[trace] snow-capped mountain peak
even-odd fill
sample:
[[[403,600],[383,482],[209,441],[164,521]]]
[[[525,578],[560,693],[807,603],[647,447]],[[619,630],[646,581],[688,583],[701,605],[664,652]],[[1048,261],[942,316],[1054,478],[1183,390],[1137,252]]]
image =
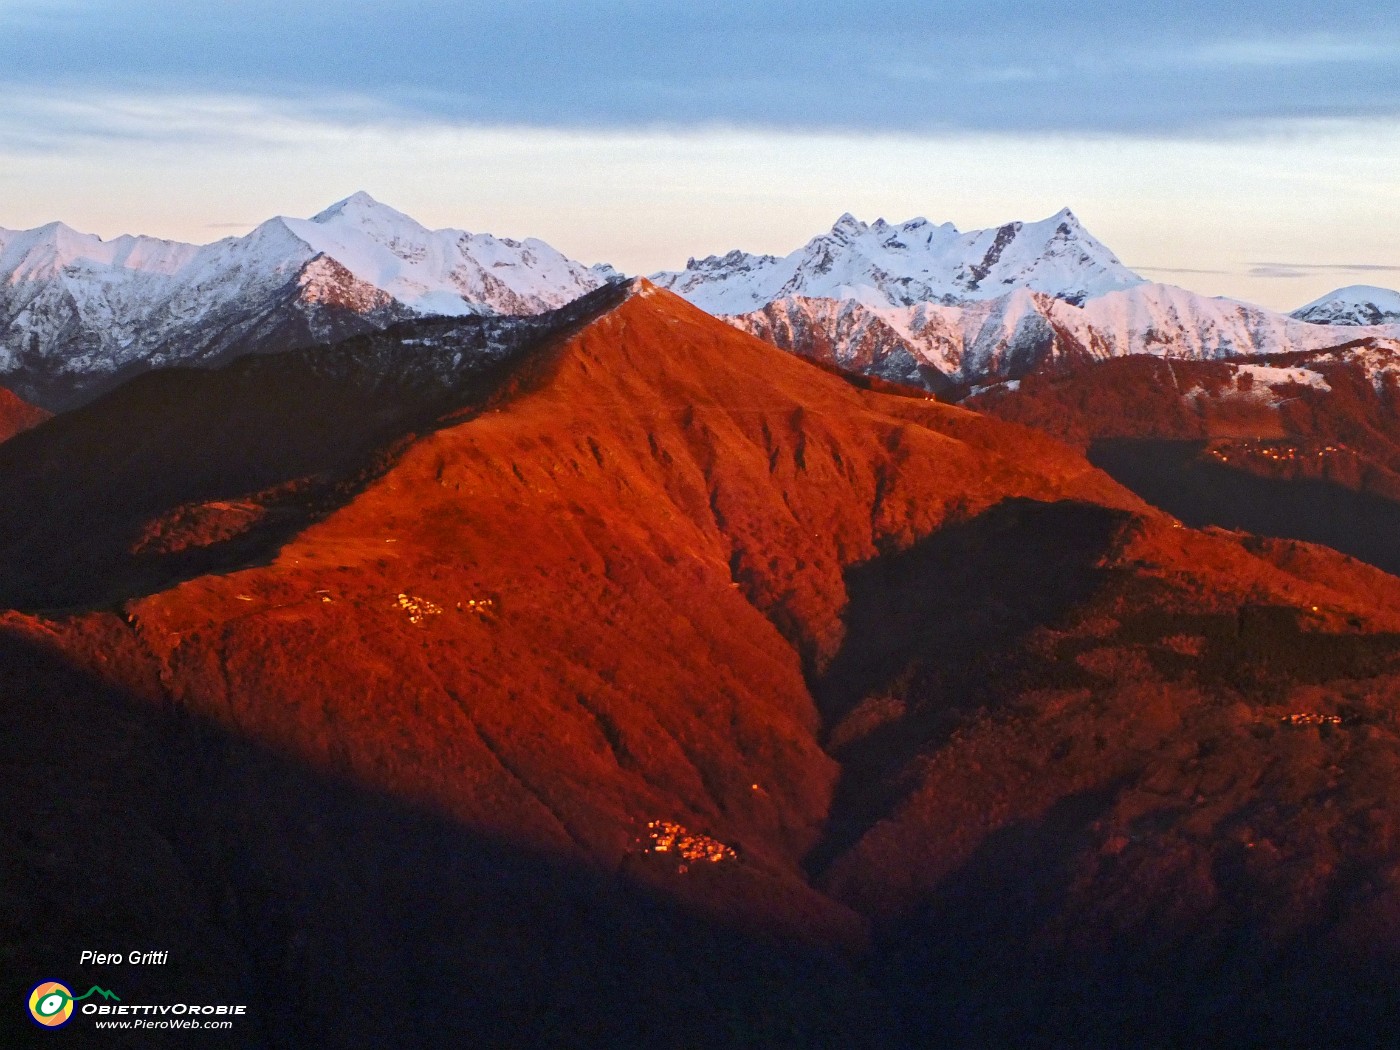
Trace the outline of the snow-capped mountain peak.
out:
[[[784,258],[738,252],[690,262],[684,272],[656,274],[653,280],[777,345],[888,379],[934,388],[1015,378],[1033,369],[1070,360],[1095,360],[1133,354],[1205,359],[1294,351],[1319,351],[1365,340],[1379,346],[1394,347],[1397,330],[1383,325],[1400,319],[1400,294],[1372,288],[1346,289],[1289,317],[1229,299],[1213,299],[1174,287],[1150,283],[1130,270],[1066,207],[1044,219],[964,232],[920,217],[896,224],[880,219],[868,225],[849,214]],[[1324,326],[1338,322],[1379,328],[1340,330]]]
[[[1075,302],[1143,283],[1143,279],[1128,269],[1066,209],[1044,220],[960,233],[952,223],[936,225],[921,216],[896,225],[881,218],[868,225],[846,212],[832,227],[786,257],[760,256],[738,251],[688,263],[684,271],[655,274],[652,279],[713,313],[728,314],[751,312],[775,300],[797,297],[854,300],[874,309],[934,302],[949,305],[995,298],[1020,287]]]
[[[377,200],[365,191],[357,191],[349,196],[329,206],[311,218],[312,222],[325,223],[341,218],[353,221],[374,220],[382,216],[395,221],[415,225],[419,225],[411,217]]]
[[[841,215],[831,228],[830,235],[834,237],[854,237],[866,232],[870,227],[858,220],[851,213],[847,212]],[[877,220],[877,225],[883,225],[883,220]]]
[[[325,228],[341,230],[352,236],[359,234],[382,244],[394,242],[419,242],[431,236],[432,232],[410,216],[378,201],[362,190],[327,208],[305,221]],[[295,224],[304,220],[289,220]]]
[[[521,241],[452,229],[430,230],[412,218],[359,191],[307,220],[284,218],[280,220],[311,252],[331,257],[358,280],[377,287],[417,313],[453,316],[486,313],[531,314],[559,306],[601,285],[613,274],[610,269],[598,271],[569,260],[545,243],[535,239]]]
[[[1365,285],[1354,285],[1335,290],[1294,311],[1291,316],[1315,324],[1348,325],[1400,325],[1400,291]]]

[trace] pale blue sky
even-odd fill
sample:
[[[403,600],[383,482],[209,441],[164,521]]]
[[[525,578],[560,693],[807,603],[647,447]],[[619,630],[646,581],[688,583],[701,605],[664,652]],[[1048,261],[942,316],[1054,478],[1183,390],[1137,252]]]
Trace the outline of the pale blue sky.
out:
[[[1047,216],[1066,203],[1129,264],[1187,287],[1290,307],[1340,283],[1400,284],[1400,17],[1389,3],[1087,3],[689,2],[364,3],[0,0],[0,226],[18,227],[58,218],[105,235],[135,231],[208,241],[278,212],[308,214],[360,187],[431,224],[543,237],[573,255],[638,271],[682,265],[688,255],[737,248],[786,252],[848,210],[867,219],[923,216],[968,227]]]

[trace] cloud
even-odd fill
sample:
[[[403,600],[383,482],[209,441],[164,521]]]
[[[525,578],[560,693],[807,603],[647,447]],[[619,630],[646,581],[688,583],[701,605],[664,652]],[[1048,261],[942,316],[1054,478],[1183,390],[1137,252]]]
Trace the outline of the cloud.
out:
[[[200,145],[238,143],[271,147],[302,147],[328,135],[338,135],[358,127],[382,127],[421,124],[424,118],[385,105],[372,98],[328,94],[316,97],[275,98],[226,94],[76,88],[67,92],[37,90],[29,86],[0,82],[0,145],[6,153],[48,153],[95,144],[189,148]]]
[[[1178,275],[1233,275],[1236,271],[1218,269],[1156,266],[1133,266],[1129,268],[1139,272]]]
[[[1041,6],[1006,0],[945,0],[936,19],[911,17],[908,5],[890,0],[708,0],[615,0],[606,6],[551,0],[374,3],[364,0],[310,6],[258,0],[204,4],[169,0],[29,0],[0,6],[0,69],[11,86],[64,95],[91,91],[253,96],[305,108],[348,96],[406,119],[561,128],[733,127],[904,132],[1071,132],[1183,134],[1262,121],[1400,116],[1400,82],[1391,74],[1400,55],[1400,22],[1388,0],[1338,0],[1326,7],[1290,0],[1243,0],[1230,6],[1197,0],[1060,4],[1050,18]]]
[[[1208,43],[1186,54],[1186,59],[1194,65],[1203,66],[1255,68],[1337,65],[1347,66],[1392,61],[1395,57],[1395,44],[1348,36],[1315,33],[1280,38],[1258,37]]]
[[[1247,272],[1252,277],[1285,279],[1308,278],[1330,273],[1387,273],[1400,272],[1400,265],[1365,263],[1296,263],[1262,262],[1253,264]]]

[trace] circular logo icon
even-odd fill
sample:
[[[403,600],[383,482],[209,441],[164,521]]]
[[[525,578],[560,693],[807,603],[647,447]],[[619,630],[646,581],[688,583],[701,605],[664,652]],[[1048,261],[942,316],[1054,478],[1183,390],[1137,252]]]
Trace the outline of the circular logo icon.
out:
[[[73,998],[69,989],[59,982],[47,981],[38,985],[31,991],[28,1002],[31,1015],[38,1024],[48,1027],[58,1027],[67,1022],[73,1013]]]

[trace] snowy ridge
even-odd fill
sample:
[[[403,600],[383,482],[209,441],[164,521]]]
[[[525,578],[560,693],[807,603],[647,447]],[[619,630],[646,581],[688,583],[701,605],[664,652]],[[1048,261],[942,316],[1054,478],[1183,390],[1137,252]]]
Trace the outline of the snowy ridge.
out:
[[[1253,355],[1325,350],[1365,338],[1400,350],[1400,333],[1391,327],[1347,327],[1312,324],[1234,300],[1208,298],[1168,285],[1140,284],[1077,304],[1022,288],[994,300],[952,306],[930,303],[880,309],[849,301],[791,298],[772,302],[759,311],[729,318],[732,324],[784,347],[897,381],[938,387],[928,379],[936,374],[944,384],[977,384],[1013,378],[1055,360],[1098,360],[1133,354],[1204,360]]]
[[[656,273],[651,279],[710,312],[723,315],[753,312],[776,300],[796,297],[847,300],[877,309],[931,302],[949,305],[997,298],[1018,287],[1075,302],[1145,283],[1084,228],[1068,208],[1047,219],[961,233],[951,224],[936,225],[920,217],[894,226],[881,219],[868,225],[846,213],[832,228],[784,258],[736,252],[689,261],[684,271]]]
[[[107,242],[56,223],[28,231],[0,230],[0,380],[47,407],[69,407],[136,371],[182,363],[209,364],[246,352],[323,342],[413,316],[528,315],[554,309],[620,276],[608,266],[585,267],[537,240],[518,241],[457,230],[433,230],[359,192],[307,220],[279,217],[266,221],[248,234],[200,246],[127,235]]]
[[[1355,285],[1338,289],[1294,311],[1290,316],[1314,324],[1373,326],[1378,325],[1400,326],[1400,292],[1372,286]]]

